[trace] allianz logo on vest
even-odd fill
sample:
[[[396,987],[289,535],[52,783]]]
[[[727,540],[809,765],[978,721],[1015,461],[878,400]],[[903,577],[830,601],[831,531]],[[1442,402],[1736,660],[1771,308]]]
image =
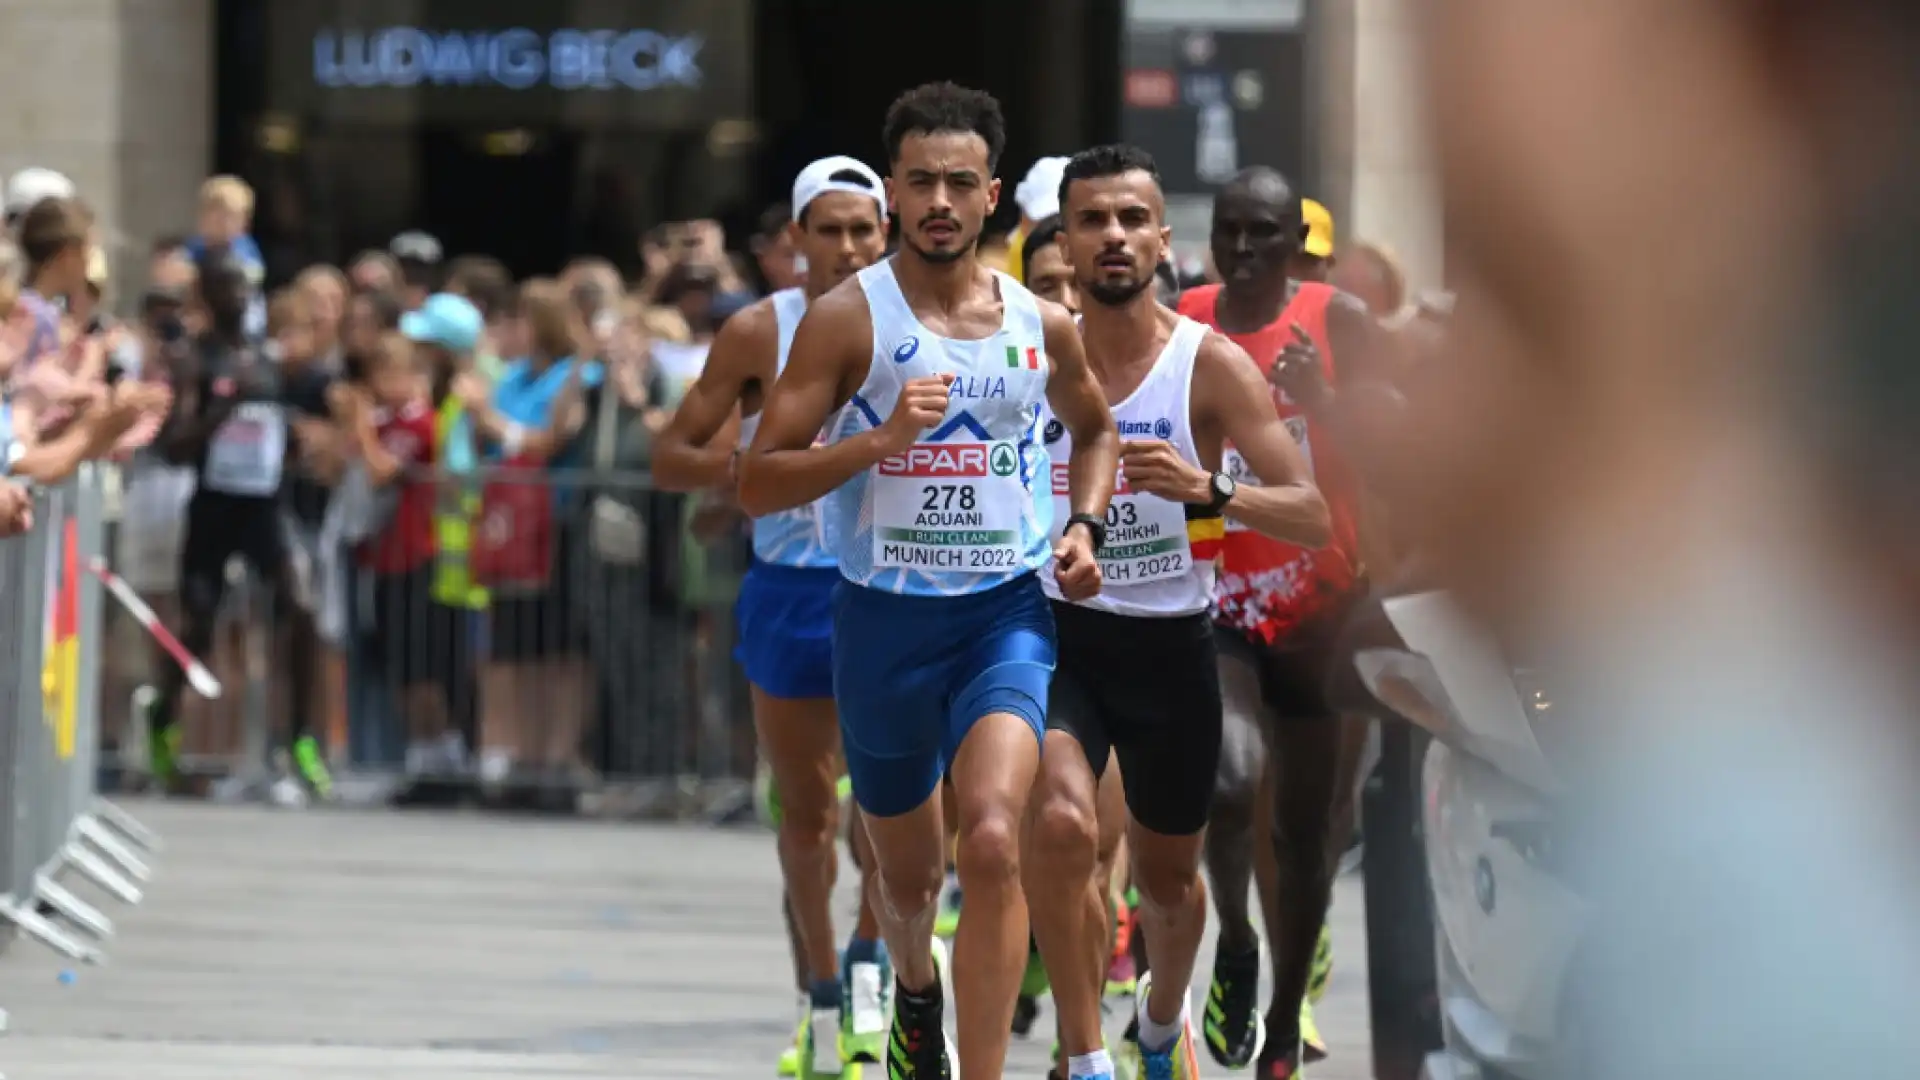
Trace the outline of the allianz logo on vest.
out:
[[[1133,436],[1150,435],[1161,440],[1170,439],[1173,429],[1170,420],[1164,417],[1151,421],[1139,421],[1121,420],[1117,422],[1118,431],[1121,436]]]
[[[315,83],[330,88],[407,88],[417,86],[484,86],[521,91],[543,86],[562,91],[626,89],[636,91],[699,87],[704,79],[698,57],[705,40],[699,35],[674,35],[649,30],[567,29],[546,34],[523,27],[495,30],[438,31],[408,26],[389,26],[368,31],[321,29],[313,38],[313,68]]]

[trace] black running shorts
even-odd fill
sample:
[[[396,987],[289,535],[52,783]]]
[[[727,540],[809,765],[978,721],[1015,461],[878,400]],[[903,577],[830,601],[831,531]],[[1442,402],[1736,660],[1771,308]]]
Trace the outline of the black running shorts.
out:
[[[184,610],[197,621],[209,624],[219,611],[227,587],[226,568],[230,560],[238,555],[263,585],[286,590],[279,595],[292,597],[292,565],[280,510],[275,500],[243,497],[203,491],[196,492],[186,508],[186,528],[181,550],[181,597]]]
[[[1081,744],[1096,778],[1103,773],[1111,750],[1117,758],[1130,814],[1146,830],[1166,836],[1190,836],[1203,830],[1210,812],[1222,739],[1222,704],[1213,631],[1207,614],[1166,618],[1122,616],[1055,601],[1057,662],[1050,698],[1048,728],[1070,734]]]

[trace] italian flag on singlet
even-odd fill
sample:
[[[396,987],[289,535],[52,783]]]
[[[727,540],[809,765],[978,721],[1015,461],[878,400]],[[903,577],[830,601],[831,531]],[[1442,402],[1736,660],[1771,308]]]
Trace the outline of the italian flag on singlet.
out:
[[[1007,367],[1014,369],[1040,370],[1040,357],[1039,350],[1033,346],[1024,348],[1009,346],[1005,349]]]

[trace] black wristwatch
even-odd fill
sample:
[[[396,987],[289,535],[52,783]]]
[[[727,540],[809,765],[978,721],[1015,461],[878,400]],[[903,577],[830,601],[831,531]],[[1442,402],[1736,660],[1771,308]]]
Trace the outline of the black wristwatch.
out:
[[[1231,475],[1217,471],[1211,474],[1210,481],[1211,498],[1205,505],[1207,512],[1211,515],[1220,515],[1237,492],[1237,483]]]
[[[1106,536],[1105,522],[1099,517],[1091,514],[1077,513],[1070,516],[1066,526],[1063,530],[1063,534],[1074,525],[1084,525],[1089,533],[1093,550],[1097,552],[1104,547]]]

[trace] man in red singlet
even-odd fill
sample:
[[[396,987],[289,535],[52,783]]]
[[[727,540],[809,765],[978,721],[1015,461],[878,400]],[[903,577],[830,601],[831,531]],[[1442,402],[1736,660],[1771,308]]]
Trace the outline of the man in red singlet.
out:
[[[1328,428],[1328,408],[1338,387],[1368,378],[1374,325],[1361,302],[1322,283],[1293,281],[1287,269],[1310,234],[1299,200],[1276,170],[1244,170],[1216,198],[1210,244],[1223,284],[1192,289],[1180,298],[1180,313],[1215,327],[1247,351],[1269,376],[1279,413],[1299,444],[1332,513],[1333,539],[1326,547],[1311,551],[1245,531],[1227,532],[1216,589],[1226,733],[1206,853],[1221,930],[1204,1033],[1211,1053],[1221,1065],[1239,1069],[1258,1056],[1260,1080],[1283,1080],[1297,1075],[1304,1054],[1323,1055],[1304,1004],[1341,851],[1350,829],[1353,786],[1366,731],[1364,720],[1337,717],[1324,690],[1335,658],[1334,639],[1348,609],[1366,590],[1358,540],[1359,488]],[[1260,945],[1246,904],[1257,842],[1267,833],[1254,818],[1264,782],[1270,783],[1272,883],[1263,893],[1274,992],[1263,1023],[1255,1014]],[[1229,449],[1224,463],[1242,484],[1259,482]]]

